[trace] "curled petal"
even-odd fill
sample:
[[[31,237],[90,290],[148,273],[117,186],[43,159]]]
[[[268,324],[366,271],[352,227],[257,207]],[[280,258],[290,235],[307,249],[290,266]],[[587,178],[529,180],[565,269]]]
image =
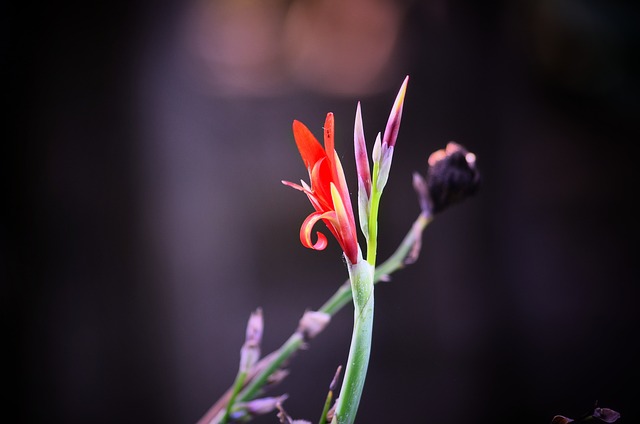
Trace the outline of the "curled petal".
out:
[[[327,215],[336,215],[331,212],[321,213],[317,212],[309,215],[302,224],[300,231],[300,239],[303,246],[316,250],[323,250],[327,247],[328,243],[326,236],[318,231],[316,233],[317,239],[315,243],[312,242],[311,234],[314,226],[319,220],[332,218]]]

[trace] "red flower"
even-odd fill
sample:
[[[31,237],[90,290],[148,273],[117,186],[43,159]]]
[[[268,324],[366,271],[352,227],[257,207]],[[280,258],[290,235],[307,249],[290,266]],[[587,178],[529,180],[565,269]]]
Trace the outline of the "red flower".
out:
[[[312,229],[319,220],[323,221],[339,243],[347,259],[353,264],[357,263],[359,251],[354,215],[343,169],[334,147],[334,114],[328,112],[324,127],[324,148],[305,125],[295,119],[293,123],[293,133],[298,148],[309,174],[310,186],[301,180],[301,185],[282,180],[282,183],[301,191],[307,195],[315,211],[306,218],[300,229],[300,240],[305,247],[317,250],[323,250],[327,245],[327,238],[321,233],[317,231],[317,241],[313,244],[311,236]]]

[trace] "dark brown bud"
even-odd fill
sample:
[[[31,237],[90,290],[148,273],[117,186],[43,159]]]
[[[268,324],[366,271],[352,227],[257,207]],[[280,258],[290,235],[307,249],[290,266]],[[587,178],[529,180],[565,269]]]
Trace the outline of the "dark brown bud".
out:
[[[426,205],[429,209],[427,212],[433,215],[442,211],[451,205],[457,203],[474,194],[478,191],[481,179],[480,174],[476,166],[476,156],[455,142],[449,142],[446,147],[431,154],[428,160],[429,166],[425,180],[427,195],[426,203],[421,200],[424,209]],[[419,195],[425,194],[418,191]]]

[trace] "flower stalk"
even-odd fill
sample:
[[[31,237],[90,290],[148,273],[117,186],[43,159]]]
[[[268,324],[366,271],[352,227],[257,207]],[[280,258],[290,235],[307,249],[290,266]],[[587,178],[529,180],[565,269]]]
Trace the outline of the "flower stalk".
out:
[[[353,423],[357,412],[365,382],[366,373],[368,368],[373,327],[374,299],[373,293],[374,269],[366,260],[360,260],[359,262],[348,266],[354,304],[354,324],[350,349],[340,395],[332,423],[344,424]]]

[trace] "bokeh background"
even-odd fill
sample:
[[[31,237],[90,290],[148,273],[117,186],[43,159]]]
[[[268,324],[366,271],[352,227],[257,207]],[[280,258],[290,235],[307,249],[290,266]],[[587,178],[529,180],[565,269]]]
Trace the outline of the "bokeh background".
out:
[[[453,139],[475,153],[484,182],[478,195],[444,212],[426,229],[420,260],[377,287],[372,358],[358,423],[548,423],[556,413],[575,418],[598,404],[622,412],[621,424],[639,422],[638,350],[637,185],[639,103],[639,28],[633,2],[584,0],[475,2],[460,0],[293,0],[139,1],[86,3],[62,2],[5,7],[6,133],[6,219],[2,232],[3,306],[8,348],[5,413],[22,423],[195,423],[234,380],[248,315],[259,306],[265,315],[264,353],[275,350],[292,332],[305,309],[319,307],[347,277],[336,242],[320,253],[307,250],[298,242],[298,229],[311,208],[304,196],[279,182],[307,177],[290,133],[292,119],[302,120],[319,136],[326,112],[336,113],[337,146],[353,188],[352,132],[356,103],[361,100],[368,143],[382,130],[396,93],[406,74],[410,79],[391,177],[381,208],[379,259],[391,254],[417,215],[418,205],[411,187],[411,172],[425,172],[427,156]],[[293,417],[317,421],[334,369],[347,358],[352,318],[349,307],[290,364],[291,375],[272,394],[290,394],[284,406]],[[275,412],[253,422],[276,423]]]

